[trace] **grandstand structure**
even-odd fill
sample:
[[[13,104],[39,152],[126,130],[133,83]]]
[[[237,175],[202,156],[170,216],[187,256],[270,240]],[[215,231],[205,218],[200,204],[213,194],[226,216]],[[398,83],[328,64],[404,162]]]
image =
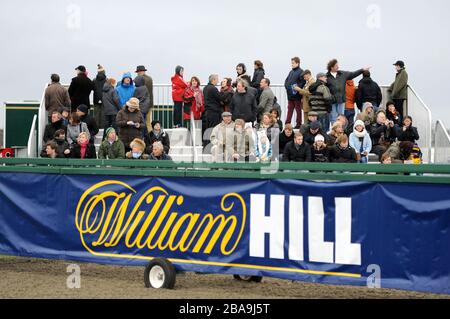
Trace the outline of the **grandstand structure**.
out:
[[[170,136],[171,144],[170,156],[177,162],[212,162],[211,155],[203,154],[201,121],[191,121],[189,128],[171,129],[172,123],[173,104],[170,84],[155,84],[154,89],[154,100],[153,119],[160,120],[165,130]],[[40,102],[28,102],[12,103],[13,107],[6,105],[6,110],[10,109],[27,113],[19,117],[15,114],[14,119],[21,119],[26,118],[28,126],[14,125],[5,117],[5,127],[3,141],[4,147],[11,147],[16,149],[16,157],[23,158],[36,158],[42,148],[44,130],[48,120],[45,108],[44,92],[48,84],[45,84]],[[450,163],[450,137],[443,121],[437,120],[434,124],[431,110],[414,89],[409,85],[408,92],[407,113],[413,117],[417,126],[420,136],[418,143],[422,150],[424,163],[446,164]],[[271,86],[282,108],[282,121],[287,113],[287,99],[284,85],[276,84]],[[8,145],[8,136],[26,135],[21,140],[13,145]],[[388,86],[382,86],[383,96],[382,106],[387,102],[388,92]],[[103,133],[102,129],[96,138],[95,145],[99,147]],[[26,111],[31,109],[35,110],[34,114]],[[5,112],[6,116],[11,113]]]

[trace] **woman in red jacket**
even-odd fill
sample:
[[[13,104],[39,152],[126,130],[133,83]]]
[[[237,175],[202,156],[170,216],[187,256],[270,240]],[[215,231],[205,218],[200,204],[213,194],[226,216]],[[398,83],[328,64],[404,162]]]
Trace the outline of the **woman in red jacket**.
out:
[[[174,103],[173,120],[174,128],[178,128],[182,127],[182,122],[183,104],[184,101],[183,96],[188,86],[186,82],[184,81],[183,76],[184,72],[184,68],[180,66],[176,66],[175,75],[171,78],[172,86],[172,95]]]
[[[200,80],[194,76],[191,80],[184,94],[184,120],[189,122],[191,118],[191,114],[193,114],[194,120],[200,120],[203,112],[204,112],[204,98],[203,93],[200,87]]]

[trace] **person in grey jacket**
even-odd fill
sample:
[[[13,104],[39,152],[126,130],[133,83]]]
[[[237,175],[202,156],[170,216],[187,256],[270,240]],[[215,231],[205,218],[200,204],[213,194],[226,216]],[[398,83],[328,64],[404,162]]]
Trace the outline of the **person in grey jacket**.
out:
[[[270,87],[270,80],[267,78],[265,78],[260,81],[260,87],[262,92],[260,97],[259,102],[257,109],[257,118],[258,122],[261,122],[264,113],[269,113],[272,109],[274,105],[275,97],[274,93]]]
[[[150,95],[148,89],[145,84],[145,79],[144,77],[139,75],[135,79],[135,84],[136,88],[135,90],[134,97],[138,99],[139,101],[140,108],[144,121],[146,125],[147,114],[149,113],[150,109]],[[147,134],[148,130],[147,129],[147,125],[144,126],[142,133],[143,134],[142,138],[144,139]]]
[[[103,88],[103,108],[104,116],[105,130],[104,139],[106,136],[106,130],[112,126],[117,132],[116,119],[117,114],[121,109],[119,97],[115,89],[116,83],[117,83],[115,79],[108,79]]]
[[[81,122],[80,117],[77,112],[72,112],[69,119],[69,124],[67,128],[67,141],[72,147],[72,145],[77,143],[77,140],[80,134],[80,133],[85,132],[89,141],[90,137],[90,133],[87,124],[83,122]]]
[[[332,126],[336,120],[338,115],[345,113],[346,91],[346,82],[355,78],[361,75],[365,71],[369,71],[370,67],[358,70],[353,72],[345,71],[340,71],[339,66],[338,60],[334,59],[329,62],[327,67],[328,71],[327,76],[327,85],[329,88],[334,99],[330,115],[330,121]]]
[[[238,80],[237,85],[237,91],[234,95],[231,102],[230,108],[232,115],[233,121],[237,119],[243,119],[246,123],[250,122],[252,123],[256,121],[257,108],[256,101],[256,97],[252,93],[248,91],[248,83],[243,80]]]

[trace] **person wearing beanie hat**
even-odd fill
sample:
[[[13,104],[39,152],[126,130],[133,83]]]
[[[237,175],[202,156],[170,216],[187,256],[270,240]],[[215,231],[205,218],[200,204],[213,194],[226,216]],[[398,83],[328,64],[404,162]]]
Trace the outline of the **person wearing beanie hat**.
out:
[[[126,159],[139,160],[147,160],[149,159],[149,155],[145,154],[145,150],[146,146],[144,141],[138,138],[135,138],[130,144],[130,150],[126,155]]]
[[[83,104],[89,107],[90,105],[90,94],[94,89],[94,85],[92,81],[88,78],[85,66],[80,66],[76,68],[77,76],[74,78],[72,80],[68,90],[71,101],[71,108],[72,112],[76,110],[78,106]]]
[[[105,130],[105,136],[106,136],[99,149],[98,156],[99,159],[125,159],[125,147],[122,141],[118,137],[116,131],[113,127],[109,127],[109,128]]]
[[[79,106],[78,107],[76,112],[80,118],[80,121],[86,123],[88,127],[90,135],[90,142],[94,144],[95,138],[95,136],[99,133],[99,129],[95,120],[89,113],[89,108],[85,105],[83,104]]]
[[[148,154],[152,154],[154,142],[161,142],[164,148],[164,152],[169,155],[170,149],[170,140],[169,136],[163,129],[161,125],[161,121],[156,120],[152,122],[152,130],[147,134],[145,138],[145,142],[147,146],[146,153]]]
[[[102,97],[102,101],[104,121],[104,127],[107,128],[112,127],[117,130],[116,122],[116,118],[118,113],[121,109],[119,98],[117,92],[115,88],[117,81],[112,78],[108,78],[103,88]],[[105,129],[103,140],[106,136],[106,131]]]
[[[396,69],[396,74],[395,81],[391,85],[388,91],[392,99],[395,104],[397,110],[403,118],[405,114],[404,109],[405,102],[407,98],[408,88],[408,74],[405,68],[405,63],[402,61],[397,61],[394,65]]]
[[[315,143],[320,142],[324,142],[325,140],[325,138],[321,135],[320,134],[316,136],[315,139]]]
[[[311,107],[311,111],[318,113],[318,120],[321,124],[324,131],[328,131],[330,124],[330,118],[329,116],[333,101],[333,96],[330,91],[327,84],[327,76],[323,73],[319,73],[316,82],[309,87],[309,91],[311,94],[309,97],[309,103]]]
[[[372,149],[372,142],[370,136],[365,127],[365,123],[361,120],[357,120],[354,125],[354,129],[353,133],[349,136],[349,143],[352,148],[356,151],[357,155],[357,159],[358,163],[368,164],[369,154]]]
[[[94,117],[99,128],[104,128],[103,102],[103,88],[106,82],[107,78],[105,70],[99,63],[97,66],[97,77],[93,80],[94,88],[93,102],[94,106]]]
[[[130,144],[133,140],[137,138],[141,138],[142,131],[145,124],[143,118],[142,114],[139,109],[139,100],[135,98],[131,98],[127,103],[126,101],[126,105],[117,115],[116,120],[116,124],[119,129],[119,137],[124,144],[126,151],[130,151]]]
[[[329,162],[329,149],[326,144],[325,141],[325,137],[322,135],[318,134],[315,138],[314,143],[311,147],[312,149],[311,153],[313,162],[321,163],[325,163]]]
[[[310,145],[313,145],[315,141],[315,137],[318,135],[322,135],[325,139],[326,143],[328,140],[328,136],[324,130],[322,129],[321,124],[317,121],[310,123],[308,131],[303,134],[304,142]]]
[[[357,115],[357,120],[360,120],[364,122],[366,127],[367,126],[374,124],[376,121],[376,114],[373,107],[372,103],[368,102],[367,102],[363,104],[363,109],[361,113]]]

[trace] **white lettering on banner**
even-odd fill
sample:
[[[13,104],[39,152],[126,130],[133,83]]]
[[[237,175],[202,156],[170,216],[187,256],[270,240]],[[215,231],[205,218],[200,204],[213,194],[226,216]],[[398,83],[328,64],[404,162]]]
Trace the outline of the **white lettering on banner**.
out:
[[[324,241],[324,231],[325,233],[324,225],[325,215],[324,213],[323,200],[321,197],[310,197],[308,206],[309,206],[308,222],[309,238],[309,259],[311,262],[328,263],[333,263],[333,257],[334,243]]]
[[[303,235],[304,237],[303,230],[304,226],[303,223],[304,219],[303,204],[303,197],[299,196],[291,196],[289,204],[289,260],[302,261],[304,260],[304,251],[303,244],[304,246]]]
[[[270,212],[270,217],[265,216],[265,195],[257,194],[251,194],[250,237],[250,256],[264,258],[265,246],[265,234],[268,233],[270,237],[270,245],[269,249],[270,253],[270,258],[279,259],[284,259],[284,207],[285,195],[271,195]]]
[[[361,244],[351,244],[351,235],[352,211],[351,198],[335,198],[336,206],[336,225],[335,232],[336,236],[335,255],[335,261],[337,264],[352,265],[361,265]]]
[[[351,198],[335,198],[335,242],[325,241],[325,211],[322,197],[308,197],[308,236],[309,262],[350,265],[361,265],[361,244],[351,243],[352,227],[352,207]],[[265,258],[265,234],[269,234],[270,240],[269,253],[271,259],[284,259],[285,225],[285,195],[270,195],[270,216],[266,216],[266,196],[262,194],[252,194],[250,212],[250,257]],[[304,261],[304,217],[303,196],[289,196],[289,245],[288,254],[290,260],[299,261]]]

